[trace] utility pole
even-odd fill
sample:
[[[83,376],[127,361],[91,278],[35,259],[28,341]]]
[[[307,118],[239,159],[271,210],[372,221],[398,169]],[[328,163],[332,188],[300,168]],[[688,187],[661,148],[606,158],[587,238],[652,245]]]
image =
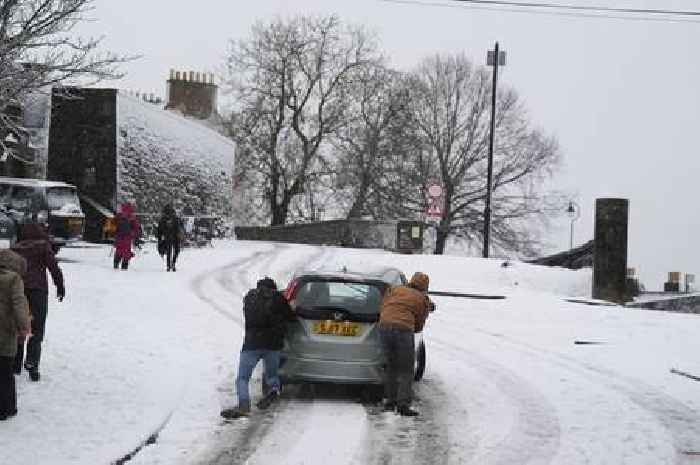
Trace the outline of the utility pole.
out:
[[[487,177],[487,189],[484,213],[484,228],[483,235],[484,239],[483,248],[483,257],[488,259],[489,255],[490,239],[491,207],[492,182],[493,170],[493,156],[495,129],[495,119],[498,72],[499,66],[504,66],[506,56],[505,51],[499,51],[499,42],[495,42],[495,51],[488,51],[487,58],[487,66],[493,66],[492,101],[489,147]]]

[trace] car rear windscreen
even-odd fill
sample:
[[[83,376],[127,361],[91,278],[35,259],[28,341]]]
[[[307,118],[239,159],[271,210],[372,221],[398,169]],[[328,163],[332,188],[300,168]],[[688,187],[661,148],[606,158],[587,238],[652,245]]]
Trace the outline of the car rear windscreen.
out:
[[[375,315],[379,313],[382,296],[382,289],[378,286],[373,284],[341,281],[310,281],[302,284],[295,295],[296,306],[308,310],[328,308],[334,308],[343,309],[357,315]]]

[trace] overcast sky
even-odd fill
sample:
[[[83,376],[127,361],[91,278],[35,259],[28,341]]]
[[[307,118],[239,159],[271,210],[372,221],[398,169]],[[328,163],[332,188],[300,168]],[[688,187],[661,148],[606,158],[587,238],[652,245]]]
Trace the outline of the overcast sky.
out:
[[[565,164],[556,179],[556,187],[576,193],[583,214],[575,224],[576,244],[592,238],[595,198],[609,196],[630,198],[629,266],[636,267],[648,288],[660,289],[668,271],[700,272],[700,253],[696,244],[700,229],[700,211],[697,207],[700,170],[698,139],[700,128],[700,62],[697,47],[700,42],[700,23],[678,23],[579,18],[460,8],[406,5],[369,0],[200,0],[193,2],[166,0],[96,0],[93,22],[79,26],[81,34],[106,36],[104,46],[116,52],[142,54],[143,58],[124,67],[129,76],[114,86],[164,95],[168,69],[214,71],[221,65],[228,39],[246,37],[253,22],[275,16],[304,13],[336,13],[345,21],[365,24],[375,30],[396,68],[409,69],[428,53],[464,51],[478,64],[497,39],[509,53],[502,81],[517,88],[537,125],[559,138]],[[611,0],[567,0],[576,4],[658,8],[700,9],[696,0],[617,1]],[[564,216],[550,235],[551,251],[569,248],[569,221]]]

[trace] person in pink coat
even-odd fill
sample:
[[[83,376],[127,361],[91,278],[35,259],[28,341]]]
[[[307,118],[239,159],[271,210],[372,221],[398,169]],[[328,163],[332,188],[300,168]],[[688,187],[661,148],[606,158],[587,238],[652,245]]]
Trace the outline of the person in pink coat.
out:
[[[116,214],[116,231],[114,241],[114,268],[117,269],[121,266],[121,270],[127,270],[131,259],[134,255],[132,248],[132,243],[136,241],[141,235],[141,226],[135,214],[133,205],[127,202],[121,205],[120,211]]]

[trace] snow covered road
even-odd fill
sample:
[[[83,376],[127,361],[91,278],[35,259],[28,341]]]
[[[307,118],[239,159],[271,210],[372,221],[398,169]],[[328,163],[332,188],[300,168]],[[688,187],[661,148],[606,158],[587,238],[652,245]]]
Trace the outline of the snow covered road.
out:
[[[15,461],[40,464],[110,464],[139,446],[157,430],[157,441],[138,451],[129,464],[308,464],[476,464],[480,465],[543,464],[699,464],[700,443],[700,382],[670,373],[671,367],[700,375],[700,317],[608,307],[595,307],[563,301],[565,297],[586,296],[590,283],[590,272],[571,272],[516,263],[504,269],[497,260],[395,255],[379,252],[266,243],[218,243],[215,249],[187,250],[177,273],[164,273],[156,253],[142,253],[128,273],[111,271],[106,248],[63,251],[69,297],[63,304],[51,303],[42,382],[30,385],[24,374],[19,380],[20,416],[0,425],[0,450]],[[235,404],[234,379],[242,335],[241,297],[256,280],[267,274],[284,284],[298,267],[356,268],[391,265],[410,273],[419,270],[429,273],[434,290],[502,294],[508,299],[496,301],[435,297],[438,308],[429,320],[426,332],[428,364],[424,380],[416,385],[416,404],[422,415],[415,419],[401,418],[362,404],[354,390],[306,387],[290,389],[276,408],[233,424],[220,422],[219,409]],[[259,393],[259,379],[255,381],[250,392]]]

